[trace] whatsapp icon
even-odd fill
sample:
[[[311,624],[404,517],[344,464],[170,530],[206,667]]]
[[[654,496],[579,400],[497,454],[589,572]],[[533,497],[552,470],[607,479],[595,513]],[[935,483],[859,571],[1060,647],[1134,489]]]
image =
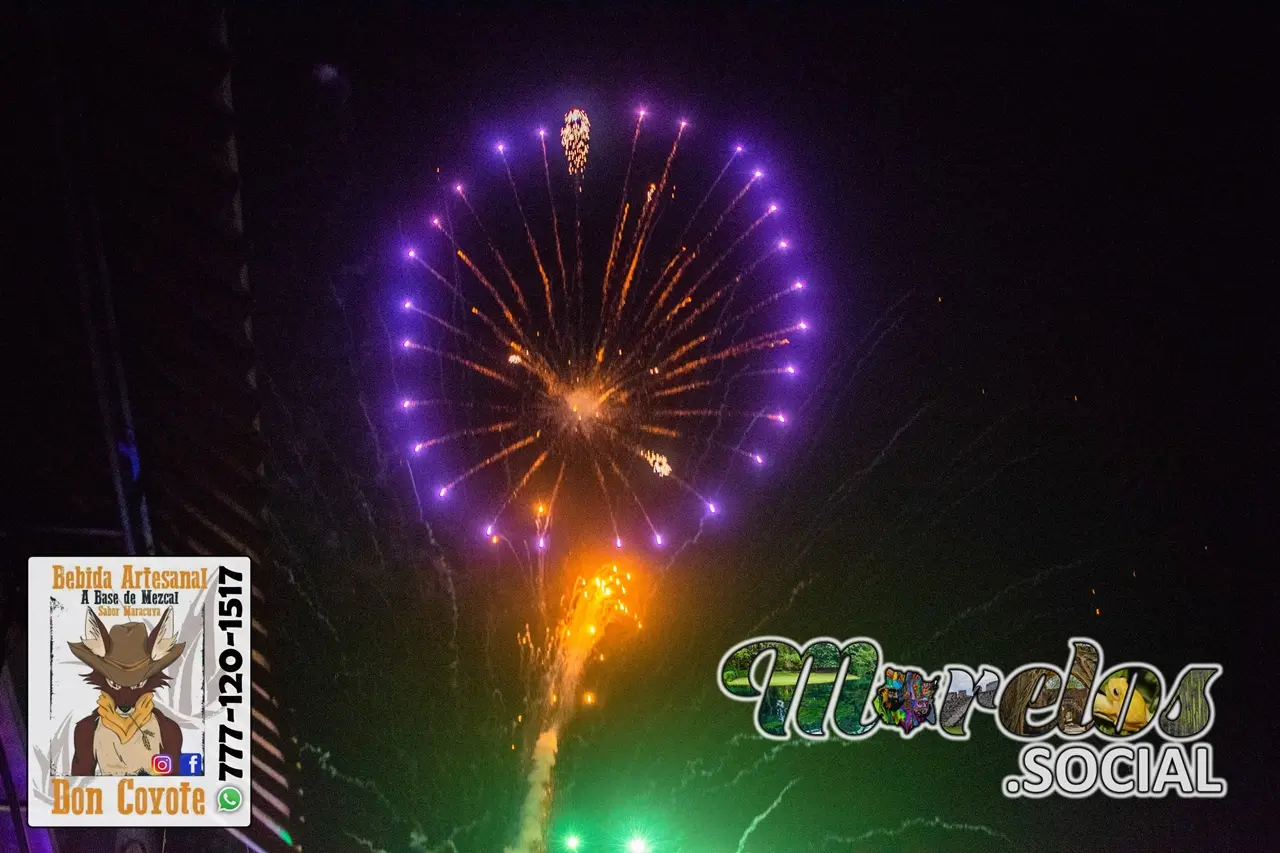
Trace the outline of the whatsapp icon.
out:
[[[226,786],[219,790],[216,801],[218,812],[238,810],[242,803],[242,794],[235,786]]]

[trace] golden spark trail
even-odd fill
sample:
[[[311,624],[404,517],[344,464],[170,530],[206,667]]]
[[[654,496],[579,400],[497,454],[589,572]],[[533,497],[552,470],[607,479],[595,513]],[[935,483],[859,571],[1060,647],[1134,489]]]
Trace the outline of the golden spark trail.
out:
[[[609,268],[603,282],[602,291],[600,323],[596,331],[596,339],[593,347],[596,351],[597,364],[603,361],[603,352],[608,346],[608,326],[606,320],[609,302],[609,286],[611,275],[611,269],[618,249],[622,240],[625,226],[630,209],[630,204],[623,202],[621,209],[617,227],[614,232],[611,242]]]
[[[517,364],[537,377],[545,384],[550,384],[555,381],[555,373],[553,369],[537,351],[531,350],[512,340],[499,329],[494,321],[473,305],[469,312],[482,321],[500,343],[509,351],[507,355],[508,363]],[[460,332],[467,340],[486,352],[489,350],[468,335]],[[419,311],[424,315],[436,319],[428,313]],[[453,328],[442,321],[437,321],[449,328]]]
[[[542,466],[551,452],[550,448],[543,450],[529,467],[518,483],[507,495],[495,514],[495,519],[501,515],[514,499],[524,488],[533,476]]]
[[[415,452],[465,437],[469,437],[505,431],[517,426],[517,421],[506,421],[485,426],[459,430],[427,441],[419,442],[414,445]]]
[[[545,131],[539,131],[540,146],[543,158],[544,170],[552,219],[557,259],[561,276],[560,281],[563,298],[567,304],[568,294],[567,275],[563,257],[562,246],[559,229],[558,218],[550,176],[549,163],[545,142]],[[559,327],[553,317],[551,325],[553,335],[558,343],[560,336]]]
[[[613,322],[615,328],[620,321],[624,310],[637,266],[656,218],[655,214],[665,193],[671,167],[676,156],[686,123],[682,122],[666,161],[663,173],[655,191],[642,210],[637,228],[636,243],[632,258],[622,288]],[[606,332],[605,341],[609,341],[609,336]]]
[[[404,345],[406,349],[414,349],[427,352],[458,364],[513,389],[518,388],[512,381],[492,370],[463,357],[429,346],[410,341],[406,341]]]
[[[676,438],[680,437],[680,433],[676,430],[666,427],[662,427],[650,424],[641,424],[636,428],[642,431],[654,435],[671,438]]]
[[[660,351],[674,335],[670,325],[677,314],[690,303],[699,288],[719,267],[741,243],[745,240],[777,210],[773,205],[764,214],[751,223],[688,289],[685,296],[672,308],[661,322],[653,324],[653,319],[667,300],[698,251],[697,247],[661,295],[644,324],[647,328],[633,351],[633,356],[623,361],[623,367],[644,351],[645,346],[659,334],[664,334],[659,347]],[[699,247],[720,227],[724,220],[747,193],[757,178],[753,176],[737,195],[717,221],[711,232],[699,242]],[[762,261],[779,249],[776,245],[759,260]]]
[[[528,244],[536,264],[540,276],[543,283],[548,322],[554,327],[554,317],[552,301],[551,285],[548,274],[545,269],[520,198],[518,190],[508,162],[501,146],[499,151],[513,196],[522,220]]]
[[[700,275],[689,289],[687,295],[671,309],[663,322],[670,322],[684,308],[692,301],[694,295],[704,282],[714,274],[721,264],[775,212],[772,207],[748,226],[710,266],[707,270]],[[756,265],[780,250],[775,246],[766,252],[763,257],[756,261]]]
[[[555,505],[564,476],[567,463],[567,461],[562,458],[559,472],[548,504],[547,518],[549,523],[554,511]]]
[[[638,115],[633,136],[632,144],[623,183],[618,213],[616,217],[610,253],[606,264],[602,287],[601,314],[602,327],[608,301],[609,291],[617,250],[622,238],[626,212],[629,207],[627,200],[630,177],[632,172],[641,124],[646,113],[642,109]]]
[[[700,316],[713,307],[725,296],[733,291],[763,263],[779,251],[781,247],[775,246],[767,250],[760,256],[750,263],[728,283],[724,285],[703,301],[683,320],[668,333],[668,339],[674,338],[687,330]],[[674,317],[677,310],[687,306],[691,302],[691,297],[687,297],[672,313]],[[673,317],[668,317],[669,322]],[[728,324],[719,324],[723,326]]]
[[[524,333],[510,308],[496,288],[489,280],[460,245],[456,241],[453,236],[437,225],[437,229],[441,231],[453,247],[457,257],[461,259],[496,301],[506,320],[518,337],[524,340]]]
[[[460,483],[484,468],[499,461],[513,453],[531,444],[539,438],[539,434],[534,433],[500,450],[478,463],[450,482],[445,484],[440,490],[442,494],[447,492]]]
[[[626,368],[647,351],[646,346],[658,335],[662,336],[656,350],[660,352],[675,338],[686,330],[698,318],[735,287],[762,263],[782,249],[780,244],[776,244],[748,265],[733,279],[710,297],[699,303],[693,314],[678,325],[673,324],[675,317],[693,302],[697,290],[723,262],[774,210],[770,210],[752,223],[689,289],[687,294],[673,306],[661,322],[650,324],[639,340],[631,355],[623,359],[619,368]],[[690,349],[687,345],[657,363],[656,367],[661,368],[675,360]],[[698,342],[703,342],[716,335],[701,336]],[[665,300],[669,292],[664,294],[661,301]]]
[[[696,252],[685,255],[684,261],[679,267],[676,272],[649,311],[642,326],[648,329],[652,322],[675,289],[689,267],[697,256]],[[682,246],[681,252],[685,251]],[[680,257],[679,252],[676,257]]]
[[[651,395],[655,399],[669,396],[673,396],[702,388],[708,387],[715,384],[715,380],[700,380],[657,391]],[[760,371],[763,373],[772,371]]]
[[[791,341],[785,336],[791,332],[805,328],[802,322],[777,331],[763,334],[744,342],[689,362],[667,374],[668,378],[674,378],[710,363],[750,353],[759,350],[788,345]]]
[[[693,410],[665,409],[654,411],[654,415],[660,417],[687,418],[701,418],[716,417],[722,414],[753,418],[768,417],[772,414],[765,411],[750,412],[741,410],[722,408],[720,409],[699,409]]]
[[[519,306],[527,319],[531,315],[522,291],[501,252],[497,247],[480,217],[471,204],[464,190],[459,185],[457,193],[472,216],[487,242],[494,257],[506,276]],[[514,191],[514,182],[512,184]]]
[[[692,260],[692,256],[686,256],[687,249],[682,246],[669,260],[655,281],[641,306],[641,310],[647,305],[662,283],[667,280],[667,277],[681,260],[685,260],[685,264],[680,267],[681,271]]]

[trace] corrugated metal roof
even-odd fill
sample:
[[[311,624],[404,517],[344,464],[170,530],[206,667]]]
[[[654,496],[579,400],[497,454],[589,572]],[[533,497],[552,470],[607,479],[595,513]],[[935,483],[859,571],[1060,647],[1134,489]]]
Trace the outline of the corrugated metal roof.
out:
[[[273,589],[264,533],[264,447],[258,429],[259,406],[247,271],[248,249],[241,222],[233,104],[228,81],[232,63],[222,9],[206,4],[176,4],[136,11],[110,7],[41,12],[54,86],[44,106],[51,115],[47,132],[59,127],[65,156],[44,162],[59,180],[35,179],[33,199],[60,198],[59,204],[33,204],[32,272],[46,266],[49,274],[34,294],[36,307],[24,356],[42,364],[41,374],[20,377],[19,393],[32,403],[13,424],[30,466],[11,480],[32,496],[5,534],[6,549],[69,554],[124,553],[125,545],[110,534],[127,530],[140,553],[152,541],[157,554],[247,554],[258,574],[254,617],[269,624]],[[297,760],[278,708],[266,631],[253,631],[255,684],[255,764],[272,772],[255,774],[254,824],[241,834],[181,834],[183,849],[233,849],[244,845],[268,853],[292,850],[300,802],[289,777]],[[90,834],[60,833],[63,853],[101,845]],[[117,508],[114,464],[129,508],[126,519]]]

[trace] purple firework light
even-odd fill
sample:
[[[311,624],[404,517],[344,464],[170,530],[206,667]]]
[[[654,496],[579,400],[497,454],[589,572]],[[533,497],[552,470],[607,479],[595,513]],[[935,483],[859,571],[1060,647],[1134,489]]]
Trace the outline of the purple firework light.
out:
[[[455,181],[444,214],[430,217],[427,236],[403,256],[423,273],[423,294],[400,299],[402,310],[422,323],[401,343],[408,355],[430,359],[422,379],[441,382],[440,394],[400,400],[402,410],[422,414],[411,449],[441,478],[434,490],[441,500],[468,483],[468,507],[482,501],[484,536],[498,542],[497,530],[521,499],[536,499],[536,548],[546,550],[554,511],[565,492],[596,495],[615,548],[635,538],[664,546],[663,524],[724,513],[716,494],[737,459],[756,469],[765,467],[758,424],[788,425],[788,415],[768,403],[795,381],[797,364],[779,359],[811,325],[793,313],[805,285],[785,273],[790,240],[771,231],[782,207],[775,201],[759,198],[765,172],[760,168],[740,170],[743,145],[734,145],[718,173],[705,169],[682,173],[677,155],[690,124],[681,119],[645,179],[641,130],[651,113],[638,111],[612,229],[594,228],[603,208],[583,202],[590,124],[582,110],[572,110],[560,135],[568,170],[552,169],[545,128],[536,131],[534,176],[523,186],[512,166],[518,147],[505,142],[492,145],[510,193],[501,210]],[[706,186],[699,196],[676,192],[679,183]],[[701,197],[691,211],[682,202]]]

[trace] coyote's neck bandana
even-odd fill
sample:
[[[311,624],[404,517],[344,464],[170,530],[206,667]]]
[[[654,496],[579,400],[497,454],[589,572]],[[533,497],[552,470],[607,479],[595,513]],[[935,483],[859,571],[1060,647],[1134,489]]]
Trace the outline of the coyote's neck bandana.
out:
[[[100,693],[98,701],[98,714],[104,725],[117,735],[122,743],[126,743],[145,725],[153,718],[153,694],[145,694],[138,701],[129,714],[121,714],[116,709],[114,700],[104,691]]]

